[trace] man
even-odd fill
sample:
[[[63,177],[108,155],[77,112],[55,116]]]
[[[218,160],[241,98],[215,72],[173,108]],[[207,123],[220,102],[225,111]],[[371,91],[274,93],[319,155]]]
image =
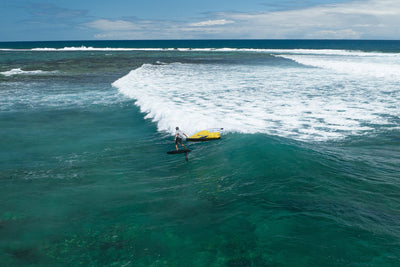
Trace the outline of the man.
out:
[[[188,137],[185,133],[180,130],[179,131],[179,127],[176,127],[175,140],[176,151],[178,151],[178,143],[183,147],[184,147],[185,151],[187,149],[185,145],[184,146],[182,142],[183,136],[184,134],[187,138]]]

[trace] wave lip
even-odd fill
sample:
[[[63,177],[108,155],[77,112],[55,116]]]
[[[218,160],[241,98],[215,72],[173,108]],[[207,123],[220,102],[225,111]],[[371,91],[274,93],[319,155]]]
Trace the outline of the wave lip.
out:
[[[39,70],[25,71],[20,68],[14,68],[16,69],[12,69],[9,71],[0,72],[0,74],[1,74],[8,77],[10,76],[19,75],[41,75],[55,73],[58,71],[45,71]]]

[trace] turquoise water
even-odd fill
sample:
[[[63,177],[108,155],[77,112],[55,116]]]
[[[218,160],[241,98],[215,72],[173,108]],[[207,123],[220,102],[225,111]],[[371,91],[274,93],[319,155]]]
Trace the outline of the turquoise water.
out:
[[[362,266],[398,266],[400,256],[400,75],[400,43],[393,41],[225,41],[88,42],[0,43],[0,254],[1,266]],[[224,128],[221,140],[204,143],[186,143],[192,151],[187,163],[183,155],[166,155],[166,151],[174,149],[173,131],[176,125],[189,134],[208,128]]]

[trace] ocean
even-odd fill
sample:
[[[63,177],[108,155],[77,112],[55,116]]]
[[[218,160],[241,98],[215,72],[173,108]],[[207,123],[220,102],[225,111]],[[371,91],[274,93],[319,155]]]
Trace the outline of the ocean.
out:
[[[388,266],[400,266],[400,41],[312,40],[161,40],[157,41],[102,41],[16,42],[0,43],[0,266]],[[222,129],[220,140],[205,142],[183,142],[191,151],[186,162],[184,155],[167,155],[167,151],[175,149],[174,134],[176,125],[189,136],[205,129]]]

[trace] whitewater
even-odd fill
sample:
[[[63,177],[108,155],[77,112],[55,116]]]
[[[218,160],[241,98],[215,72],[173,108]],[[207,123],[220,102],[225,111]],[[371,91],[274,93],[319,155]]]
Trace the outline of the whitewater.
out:
[[[158,64],[145,64],[112,83],[123,94],[135,100],[143,113],[157,123],[158,129],[172,133],[175,125],[179,125],[191,133],[207,128],[223,127],[227,132],[252,133],[263,133],[301,140],[318,141],[341,139],[351,136],[395,129],[399,127],[394,121],[400,114],[400,57],[382,53],[369,53],[363,52],[307,50],[285,51],[279,50],[275,55],[265,51],[270,57],[267,64],[188,64],[184,63]]]

